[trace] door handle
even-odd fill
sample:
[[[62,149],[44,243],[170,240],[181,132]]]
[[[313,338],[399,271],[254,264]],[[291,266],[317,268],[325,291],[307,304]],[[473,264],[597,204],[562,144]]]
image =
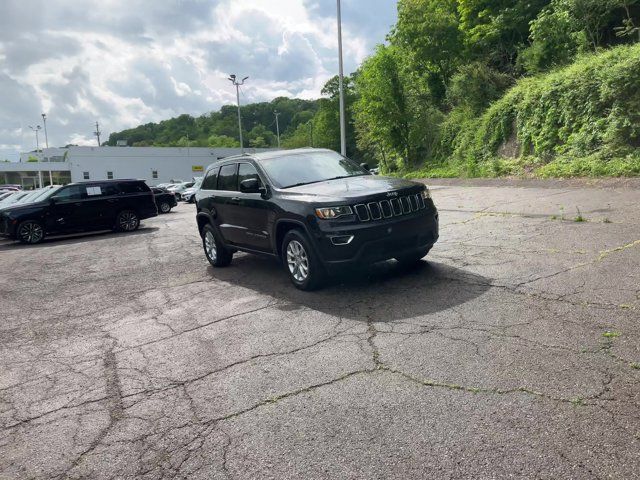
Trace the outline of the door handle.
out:
[[[73,204],[76,206],[81,206],[82,204],[82,202],[77,202]]]
[[[107,199],[108,203],[115,203],[119,200],[117,199],[108,199],[108,201]]]
[[[239,204],[241,199],[238,197],[233,197],[229,200],[229,204],[231,204],[235,205]]]

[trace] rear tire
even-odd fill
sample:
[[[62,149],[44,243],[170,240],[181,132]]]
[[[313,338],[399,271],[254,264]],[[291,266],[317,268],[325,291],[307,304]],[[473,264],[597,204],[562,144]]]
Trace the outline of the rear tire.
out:
[[[168,202],[162,202],[159,209],[161,214],[162,213],[165,214],[170,212],[172,207],[171,206]]]
[[[130,210],[126,210],[119,212],[116,218],[116,230],[121,231],[125,231],[129,232],[137,230],[140,224],[140,221],[138,216],[134,211]]]
[[[207,224],[202,228],[202,238],[205,255],[212,266],[217,267],[226,267],[231,263],[233,256],[233,252],[226,248],[219,239],[211,225]]]
[[[21,223],[18,227],[16,231],[16,236],[19,241],[24,244],[35,244],[39,243],[44,239],[45,235],[44,227],[37,221],[28,220]]]
[[[287,232],[283,240],[281,252],[283,263],[291,281],[297,289],[308,291],[312,291],[322,286],[326,279],[326,273],[318,257],[312,248],[307,236],[301,231],[293,229]]]
[[[421,261],[429,252],[431,249],[431,247],[424,249],[401,256],[395,258],[397,262],[404,266],[409,266],[414,265]]]

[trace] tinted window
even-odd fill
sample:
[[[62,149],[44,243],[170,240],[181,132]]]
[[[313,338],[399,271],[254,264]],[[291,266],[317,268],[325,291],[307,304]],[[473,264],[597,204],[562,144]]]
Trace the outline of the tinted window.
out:
[[[252,164],[243,163],[239,165],[238,174],[238,186],[243,181],[248,179],[252,179],[256,178],[261,186],[260,178],[256,169]]]
[[[119,183],[118,186],[122,193],[135,193],[146,192],[150,191],[149,187],[143,182],[127,182],[125,183]]]
[[[217,169],[213,169],[208,172],[206,177],[202,183],[202,189],[207,190],[215,190],[216,188],[217,174]]]
[[[63,188],[58,191],[52,198],[63,201],[68,200],[78,200],[83,199],[87,197],[86,193],[86,189],[84,185],[72,185]]]
[[[102,196],[109,196],[118,195],[120,192],[116,184],[112,183],[108,183],[100,185],[102,192]]]
[[[153,193],[156,194],[160,194],[164,193],[163,189],[159,188],[152,188]]]
[[[291,187],[295,185],[313,183],[333,179],[353,176],[368,175],[367,171],[354,162],[334,152],[328,151],[316,151],[305,153],[299,153],[264,159],[260,161],[262,167],[278,187],[283,188]]]
[[[219,172],[218,179],[217,190],[237,191],[237,164],[233,164],[231,165],[226,165],[221,167]]]

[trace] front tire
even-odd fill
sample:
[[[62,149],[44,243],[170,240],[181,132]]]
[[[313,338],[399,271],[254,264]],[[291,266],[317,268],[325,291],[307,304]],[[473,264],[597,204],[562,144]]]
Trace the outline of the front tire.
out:
[[[44,227],[40,223],[36,221],[29,220],[21,223],[18,227],[16,231],[16,236],[19,241],[24,244],[35,244],[39,243],[44,239],[45,235]]]
[[[315,252],[311,247],[310,242],[305,234],[298,230],[290,230],[284,237],[282,245],[282,257],[285,268],[291,281],[297,289],[309,291],[319,288],[325,282],[326,274]]]
[[[138,216],[134,211],[130,210],[124,210],[117,215],[116,220],[116,229],[119,231],[124,231],[129,232],[137,230],[140,224],[140,221]]]
[[[172,207],[171,206],[168,202],[162,202],[159,209],[161,213],[165,214],[170,212]]]
[[[226,267],[231,263],[233,256],[233,252],[227,249],[218,238],[212,226],[207,224],[203,228],[202,233],[203,247],[207,258],[210,264],[215,267]]]

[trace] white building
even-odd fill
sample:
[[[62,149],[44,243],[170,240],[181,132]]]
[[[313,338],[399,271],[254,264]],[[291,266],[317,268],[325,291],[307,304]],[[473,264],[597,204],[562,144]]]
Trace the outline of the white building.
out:
[[[50,148],[37,152],[21,153],[20,162],[0,162],[0,184],[21,184],[25,188],[35,188],[52,184],[63,184],[86,180],[99,180],[123,178],[145,179],[150,186],[175,180],[188,180],[202,175],[207,166],[217,159],[240,153],[240,148],[185,148],[163,147],[69,147],[67,148]]]

